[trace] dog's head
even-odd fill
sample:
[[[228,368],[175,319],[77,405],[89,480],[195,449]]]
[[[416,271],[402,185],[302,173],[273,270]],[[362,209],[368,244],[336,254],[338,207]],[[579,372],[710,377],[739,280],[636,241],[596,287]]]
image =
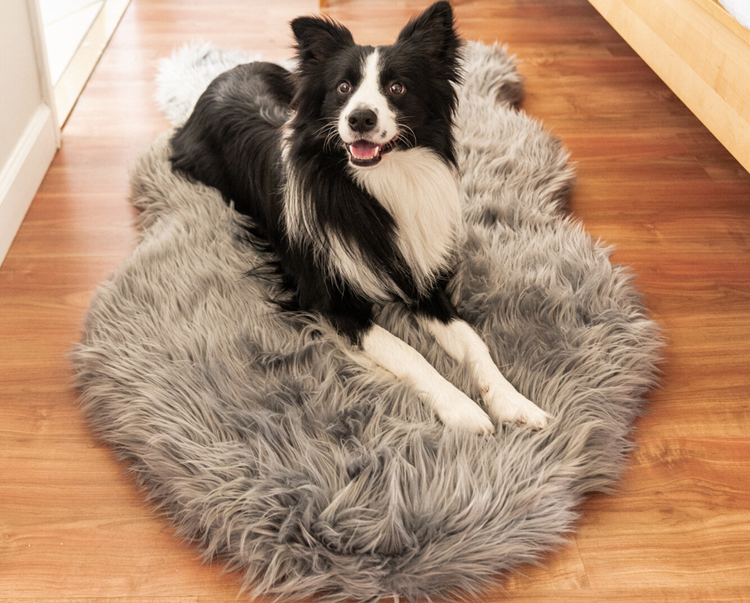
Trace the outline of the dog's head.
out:
[[[406,25],[393,45],[376,47],[356,45],[348,29],[331,20],[315,17],[300,17],[291,23],[298,51],[297,91],[292,105],[296,112],[293,128],[304,130],[328,150],[346,150],[351,165],[358,168],[376,166],[390,150],[422,146],[430,147],[447,161],[454,162],[451,126],[456,104],[455,83],[459,82],[458,51],[461,43],[455,31],[453,13],[449,2],[437,2]]]

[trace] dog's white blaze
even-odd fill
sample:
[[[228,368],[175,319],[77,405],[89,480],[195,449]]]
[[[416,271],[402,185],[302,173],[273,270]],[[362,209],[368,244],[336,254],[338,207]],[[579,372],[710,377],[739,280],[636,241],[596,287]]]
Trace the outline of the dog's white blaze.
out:
[[[340,136],[345,143],[349,144],[360,138],[364,138],[376,144],[384,144],[395,138],[398,133],[398,128],[395,115],[390,107],[381,85],[379,61],[379,52],[376,48],[366,59],[363,66],[361,82],[342,110],[339,118],[338,127]],[[353,132],[349,125],[349,117],[352,111],[364,108],[372,110],[377,116],[377,127],[371,132],[364,134]]]
[[[482,409],[435,370],[422,355],[403,341],[375,324],[364,336],[362,342],[363,351],[368,358],[400,379],[409,383],[417,389],[423,401],[440,419],[447,426],[487,434],[494,430],[492,423]]]
[[[418,147],[402,151],[394,151],[385,155],[377,166],[366,168],[350,167],[356,181],[385,207],[396,221],[399,250],[411,268],[417,287],[423,291],[429,288],[438,274],[449,266],[456,246],[461,215],[461,208],[456,180],[452,169],[433,152],[427,148]]]
[[[473,378],[479,389],[492,417],[500,423],[509,422],[526,423],[533,427],[540,428],[546,426],[549,416],[530,401],[520,394],[502,374],[492,359],[487,346],[471,326],[461,320],[454,320],[447,324],[434,319],[424,319],[423,321],[438,343],[449,355],[459,362],[468,364]]]

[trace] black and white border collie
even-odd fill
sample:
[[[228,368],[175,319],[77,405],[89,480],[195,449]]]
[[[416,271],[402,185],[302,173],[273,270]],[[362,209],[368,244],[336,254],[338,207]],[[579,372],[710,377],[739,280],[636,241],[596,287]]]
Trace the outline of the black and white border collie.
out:
[[[461,217],[453,132],[460,42],[449,2],[437,2],[403,28],[393,46],[356,46],[349,30],[332,20],[303,16],[292,21],[298,64],[293,74],[270,62],[241,65],[217,77],[200,98],[186,124],[172,137],[172,168],[219,190],[238,212],[251,217],[253,239],[272,251],[296,309],[320,313],[367,358],[414,386],[423,400],[446,426],[489,435],[494,429],[493,422],[526,424],[536,429],[546,426],[549,416],[516,391],[497,369],[486,346],[472,328],[460,318],[444,288],[452,275]],[[468,365],[481,392],[487,412],[440,375],[417,351],[373,322],[375,306],[396,300],[407,305],[451,357]]]

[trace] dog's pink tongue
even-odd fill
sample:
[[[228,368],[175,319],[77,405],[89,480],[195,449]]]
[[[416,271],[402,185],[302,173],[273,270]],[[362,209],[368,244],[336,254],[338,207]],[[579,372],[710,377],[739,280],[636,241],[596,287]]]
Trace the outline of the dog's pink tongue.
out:
[[[359,140],[352,143],[351,147],[352,155],[358,159],[371,159],[375,157],[379,150],[379,146],[364,140]]]

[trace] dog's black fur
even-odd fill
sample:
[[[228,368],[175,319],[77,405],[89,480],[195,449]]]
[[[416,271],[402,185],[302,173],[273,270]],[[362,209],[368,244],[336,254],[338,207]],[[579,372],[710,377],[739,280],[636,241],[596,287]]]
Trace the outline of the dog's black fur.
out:
[[[356,87],[361,76],[359,67],[373,48],[355,45],[349,30],[334,22],[316,17],[300,17],[291,23],[297,42],[298,67],[293,74],[272,63],[244,64],[217,77],[203,94],[185,125],[172,137],[172,168],[219,190],[227,202],[252,219],[254,239],[262,241],[274,253],[296,308],[320,312],[356,345],[372,323],[375,302],[322,258],[333,234],[348,247],[359,249],[370,270],[392,285],[383,296],[402,300],[416,311],[448,323],[457,313],[444,289],[451,271],[443,266],[425,289],[415,285],[411,267],[399,251],[397,225],[388,210],[353,178],[346,148],[329,125],[335,122],[347,99],[336,87],[344,79]],[[382,152],[419,146],[431,149],[444,163],[456,168],[452,122],[457,100],[454,86],[459,80],[458,53],[460,42],[454,27],[452,8],[447,2],[437,2],[404,28],[393,46],[379,47],[383,81],[405,81],[408,93],[389,100],[403,127],[399,138]],[[285,226],[290,173],[304,193],[317,229],[313,236],[292,240]]]

